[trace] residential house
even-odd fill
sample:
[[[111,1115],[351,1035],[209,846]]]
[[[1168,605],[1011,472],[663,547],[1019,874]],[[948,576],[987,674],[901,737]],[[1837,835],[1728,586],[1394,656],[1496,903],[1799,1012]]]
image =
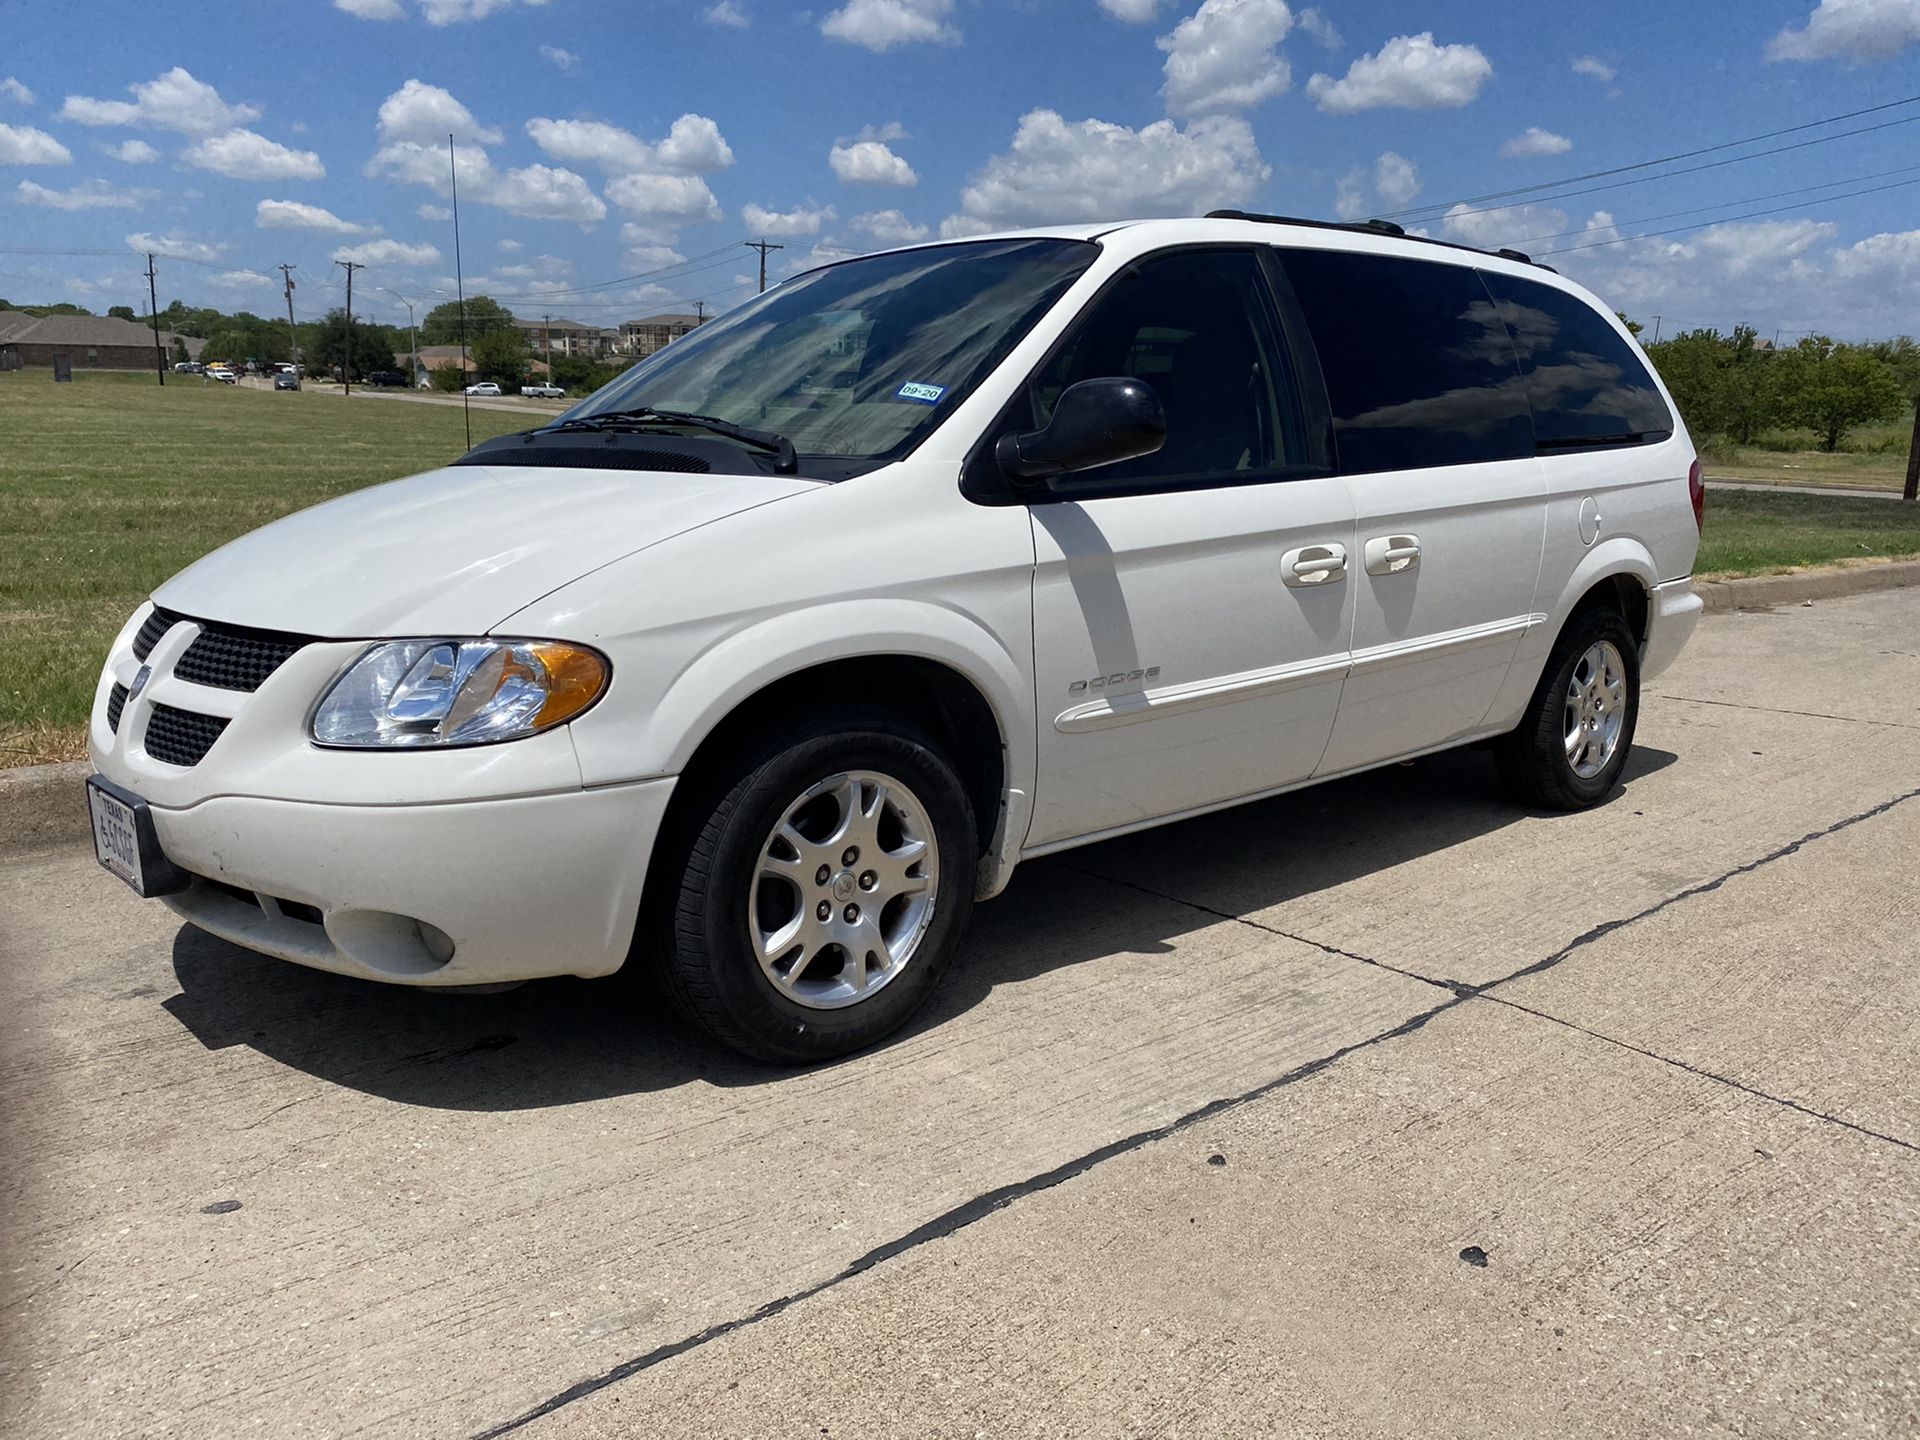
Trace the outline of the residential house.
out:
[[[150,326],[113,317],[61,314],[41,316],[24,311],[0,310],[0,371],[54,366],[56,356],[65,356],[72,368],[84,370],[153,370],[156,366],[154,333]],[[161,330],[158,338],[165,365],[174,363],[174,332]],[[206,344],[202,338],[181,336],[188,357],[198,359]]]

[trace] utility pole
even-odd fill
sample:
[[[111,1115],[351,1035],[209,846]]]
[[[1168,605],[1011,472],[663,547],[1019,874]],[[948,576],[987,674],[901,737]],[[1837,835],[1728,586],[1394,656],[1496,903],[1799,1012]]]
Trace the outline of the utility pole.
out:
[[[705,303],[702,298],[701,300],[696,300],[696,327],[705,323]]]
[[[409,316],[409,335],[412,351],[409,364],[409,389],[417,388],[421,369],[415,322],[415,302],[387,287],[375,287],[383,292],[391,295],[402,302],[407,308]]]
[[[150,312],[156,359],[156,370],[158,382],[164,388],[166,369],[158,322],[156,279],[153,253],[146,253],[147,265],[146,275],[149,281],[150,295]]]
[[[294,365],[296,376],[300,373],[301,366],[293,306],[293,292],[296,286],[291,277],[293,265],[284,263],[276,267],[283,271],[284,289],[288,312],[291,360]]]
[[[1904,502],[1914,502],[1920,499],[1920,396],[1915,396],[1915,417],[1903,495]]]
[[[551,318],[550,314],[543,314],[543,356],[547,369],[547,378],[550,384],[552,378],[551,355],[551,337],[550,326]]]
[[[768,251],[784,249],[784,245],[767,241],[764,237],[760,240],[743,242],[744,247],[755,249],[759,252],[759,292],[764,293],[767,287],[766,265]]]
[[[1653,316],[1656,323],[1656,329],[1653,343],[1657,344],[1659,342],[1662,317],[1657,314]]]
[[[343,396],[351,396],[351,383],[353,332],[352,290],[354,272],[358,269],[367,267],[361,262],[344,261],[336,259],[335,263],[343,267],[346,273],[346,353],[343,371]]]

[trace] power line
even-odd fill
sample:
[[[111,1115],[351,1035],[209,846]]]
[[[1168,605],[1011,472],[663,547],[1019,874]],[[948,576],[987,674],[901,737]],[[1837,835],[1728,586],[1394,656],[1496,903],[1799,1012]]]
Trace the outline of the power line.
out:
[[[1486,202],[1536,194],[1569,185],[1657,167],[1844,121],[1920,102],[1919,94],[1817,120],[1653,159],[1525,186],[1444,202],[1435,202],[1389,213],[1381,218],[1397,219],[1452,208],[1458,205],[1477,206]],[[1916,117],[1870,126],[1750,156],[1743,156],[1719,163],[1728,164],[1860,134],[1920,119]],[[1673,173],[1683,174],[1714,167],[1705,166]]]
[[[1920,166],[1905,166],[1810,186],[1743,197],[1714,204],[1613,222],[1617,227],[1642,224],[1750,204],[1760,201],[1804,194],[1920,170]],[[1588,228],[1534,236],[1515,242],[1519,246],[1587,234]]]
[[[1800,209],[1802,205],[1783,205],[1722,217],[1715,220],[1590,242],[1585,244],[1537,252],[1537,256],[1565,254],[1610,245],[1709,228],[1717,225]],[[1920,176],[1916,178],[1825,197],[1815,204],[1882,192],[1920,183]]]

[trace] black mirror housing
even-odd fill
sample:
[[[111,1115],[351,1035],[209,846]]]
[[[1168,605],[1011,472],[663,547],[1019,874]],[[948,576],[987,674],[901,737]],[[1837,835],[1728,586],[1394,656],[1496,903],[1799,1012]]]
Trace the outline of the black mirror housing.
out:
[[[1154,453],[1164,445],[1167,431],[1164,410],[1156,394],[1145,382],[1133,377],[1103,377],[1080,381],[1061,392],[1049,424],[1041,430],[1002,436],[996,446],[996,458],[1003,473],[1017,483],[1045,482],[1052,489],[1071,488],[1072,482],[1056,483],[1076,472]]]

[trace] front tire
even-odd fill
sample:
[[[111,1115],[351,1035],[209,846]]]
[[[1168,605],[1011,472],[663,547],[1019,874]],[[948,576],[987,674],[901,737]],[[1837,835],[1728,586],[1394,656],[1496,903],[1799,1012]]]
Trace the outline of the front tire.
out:
[[[1630,752],[1636,726],[1640,694],[1639,647],[1623,617],[1613,609],[1593,608],[1575,614],[1560,634],[1521,724],[1495,744],[1495,757],[1503,779],[1517,798],[1540,807],[1569,811],[1592,807],[1606,798],[1617,784]]]
[[[978,853],[974,815],[961,781],[937,743],[913,727],[884,714],[823,714],[761,741],[734,772],[711,780],[682,836],[690,835],[661,936],[659,963],[667,992],[682,1016],[710,1037],[755,1059],[781,1063],[818,1062],[861,1050],[898,1028],[926,1002],[953,956],[971,907]]]

